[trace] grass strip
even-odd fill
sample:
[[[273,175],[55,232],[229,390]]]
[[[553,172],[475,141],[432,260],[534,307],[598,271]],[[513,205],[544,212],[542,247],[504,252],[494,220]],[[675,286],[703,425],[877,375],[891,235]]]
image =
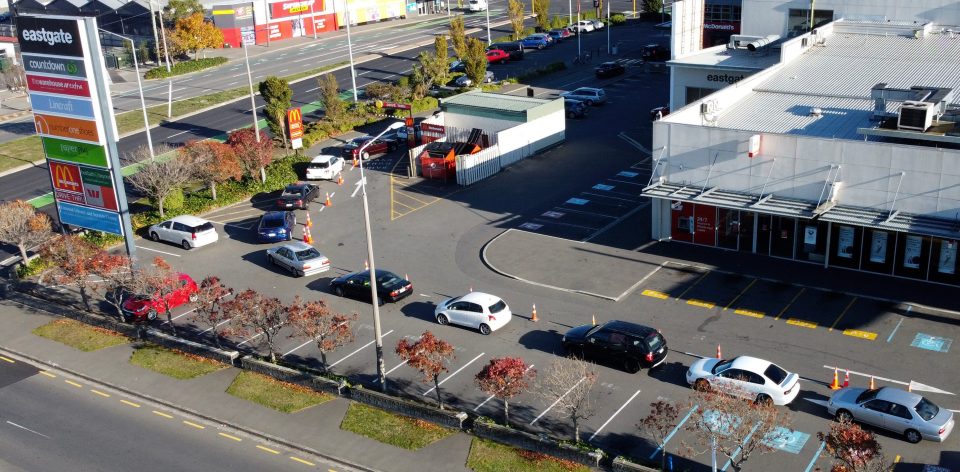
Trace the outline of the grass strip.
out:
[[[136,348],[129,361],[130,363],[174,378],[183,380],[197,377],[226,368],[224,364],[199,356],[148,343]]]
[[[85,352],[95,351],[104,348],[129,343],[128,338],[118,333],[102,328],[87,325],[72,319],[58,319],[32,330],[33,334],[64,344]]]
[[[467,467],[476,472],[566,472],[570,471],[589,472],[589,468],[583,465],[535,452],[504,445],[478,438],[473,438],[467,461]]]
[[[331,395],[316,391],[300,386],[279,381],[270,377],[254,372],[242,371],[234,380],[225,392],[229,394],[285,413],[293,413],[323,403],[332,399]]]
[[[0,148],[0,171],[8,170],[21,165],[28,164],[45,159],[45,154],[39,136],[34,135],[25,138],[21,138],[4,143]]]
[[[433,424],[429,422],[400,415],[359,403],[352,402],[340,425],[341,429],[346,430],[388,444],[405,449],[416,450],[453,434],[454,430]]]

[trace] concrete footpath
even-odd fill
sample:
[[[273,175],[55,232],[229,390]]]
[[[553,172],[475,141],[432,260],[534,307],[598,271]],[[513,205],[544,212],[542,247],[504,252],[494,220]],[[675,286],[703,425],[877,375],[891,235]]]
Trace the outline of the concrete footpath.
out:
[[[0,355],[21,362],[34,363],[37,367],[90,388],[103,388],[148,407],[142,408],[147,415],[154,409],[198,421],[214,429],[229,431],[244,438],[239,446],[252,447],[261,444],[272,449],[280,449],[283,454],[319,458],[318,462],[342,464],[330,470],[337,472],[362,471],[412,472],[417,471],[468,471],[465,465],[472,437],[461,432],[416,451],[397,448],[340,429],[339,425],[349,405],[349,400],[340,398],[294,413],[286,414],[228,395],[225,391],[240,370],[236,368],[228,368],[190,380],[177,380],[128,363],[134,347],[131,343],[86,353],[32,334],[32,330],[56,318],[56,307],[44,302],[28,306],[8,299],[0,301]]]

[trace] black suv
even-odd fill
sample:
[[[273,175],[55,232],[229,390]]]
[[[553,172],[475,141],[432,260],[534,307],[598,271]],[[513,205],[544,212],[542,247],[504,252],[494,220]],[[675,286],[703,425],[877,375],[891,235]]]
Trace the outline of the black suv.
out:
[[[636,373],[643,367],[651,368],[661,364],[667,357],[667,343],[659,331],[653,328],[625,321],[610,321],[602,325],[584,325],[570,329],[562,339],[564,349],[569,353],[583,358],[621,366],[629,373]]]

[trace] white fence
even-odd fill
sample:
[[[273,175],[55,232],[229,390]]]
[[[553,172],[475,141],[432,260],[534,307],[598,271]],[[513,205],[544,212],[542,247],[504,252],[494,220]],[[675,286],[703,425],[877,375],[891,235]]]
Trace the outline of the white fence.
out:
[[[470,185],[489,177],[497,173],[502,169],[498,145],[494,145],[483,150],[478,153],[469,155],[460,155],[456,156],[456,175],[457,183],[462,186]]]

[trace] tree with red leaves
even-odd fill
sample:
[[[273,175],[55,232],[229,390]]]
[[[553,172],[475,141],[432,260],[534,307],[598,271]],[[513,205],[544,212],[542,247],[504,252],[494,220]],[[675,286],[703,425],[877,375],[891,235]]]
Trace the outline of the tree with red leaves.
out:
[[[833,458],[834,462],[831,468],[831,472],[879,472],[889,470],[889,466],[886,462],[882,453],[880,444],[876,439],[874,433],[863,429],[857,424],[848,421],[846,422],[832,422],[829,433],[818,432],[817,436],[824,444],[825,452]]]
[[[40,254],[50,265],[49,272],[56,283],[64,285],[74,286],[78,289],[85,310],[91,311],[89,300],[91,290],[95,289],[96,283],[92,277],[91,262],[103,251],[91,243],[77,236],[71,235],[60,235],[48,241],[41,247]]]
[[[172,309],[170,302],[174,293],[182,289],[187,282],[181,279],[181,274],[176,271],[162,258],[158,256],[153,259],[152,265],[142,270],[140,277],[142,281],[141,293],[145,294],[160,302],[165,313],[167,323],[170,327],[173,334],[177,334],[176,328],[172,318]],[[196,301],[196,293],[190,296],[190,302]]]
[[[429,331],[425,331],[418,340],[412,343],[406,339],[401,339],[396,348],[396,352],[399,357],[421,373],[424,382],[433,382],[438,402],[438,407],[442,410],[443,404],[439,384],[439,375],[449,371],[448,364],[455,359],[453,345],[436,337]]]
[[[201,281],[198,287],[197,298],[197,308],[193,319],[204,325],[209,327],[210,334],[218,348],[222,348],[220,339],[221,335],[220,326],[230,320],[223,308],[224,299],[233,293],[233,289],[226,286],[217,276],[208,276]]]
[[[128,256],[108,253],[103,251],[93,258],[89,265],[90,272],[102,281],[97,285],[103,296],[103,300],[112,306],[115,310],[119,320],[123,319],[122,305],[128,296],[138,292],[136,288],[136,275],[132,268],[132,263]]]
[[[206,140],[193,140],[187,142],[184,146],[178,149],[180,156],[190,162],[196,178],[208,183],[213,200],[217,200],[217,184],[232,180],[239,181],[243,175],[243,169],[233,148],[229,144]]]
[[[289,322],[293,329],[292,337],[306,337],[314,340],[321,356],[322,368],[327,369],[327,361],[326,354],[354,340],[354,335],[351,325],[359,317],[356,313],[349,315],[337,313],[329,309],[323,301],[314,301],[304,302],[298,295],[289,309]]]
[[[276,364],[276,338],[279,333],[288,323],[288,308],[279,299],[266,296],[252,289],[246,289],[236,295],[233,299],[223,303],[222,308],[225,316],[229,317],[237,328],[237,334],[247,337],[258,338],[260,346],[266,347],[270,361]]]
[[[504,424],[509,426],[509,400],[529,389],[531,383],[535,377],[535,371],[519,357],[493,358],[475,377],[475,382],[482,391],[502,400],[504,405]]]
[[[262,183],[266,181],[266,177],[264,168],[272,162],[273,158],[272,142],[261,130],[259,142],[257,140],[257,135],[253,129],[246,128],[230,132],[226,142],[233,150],[245,174],[255,179],[258,171]]]

